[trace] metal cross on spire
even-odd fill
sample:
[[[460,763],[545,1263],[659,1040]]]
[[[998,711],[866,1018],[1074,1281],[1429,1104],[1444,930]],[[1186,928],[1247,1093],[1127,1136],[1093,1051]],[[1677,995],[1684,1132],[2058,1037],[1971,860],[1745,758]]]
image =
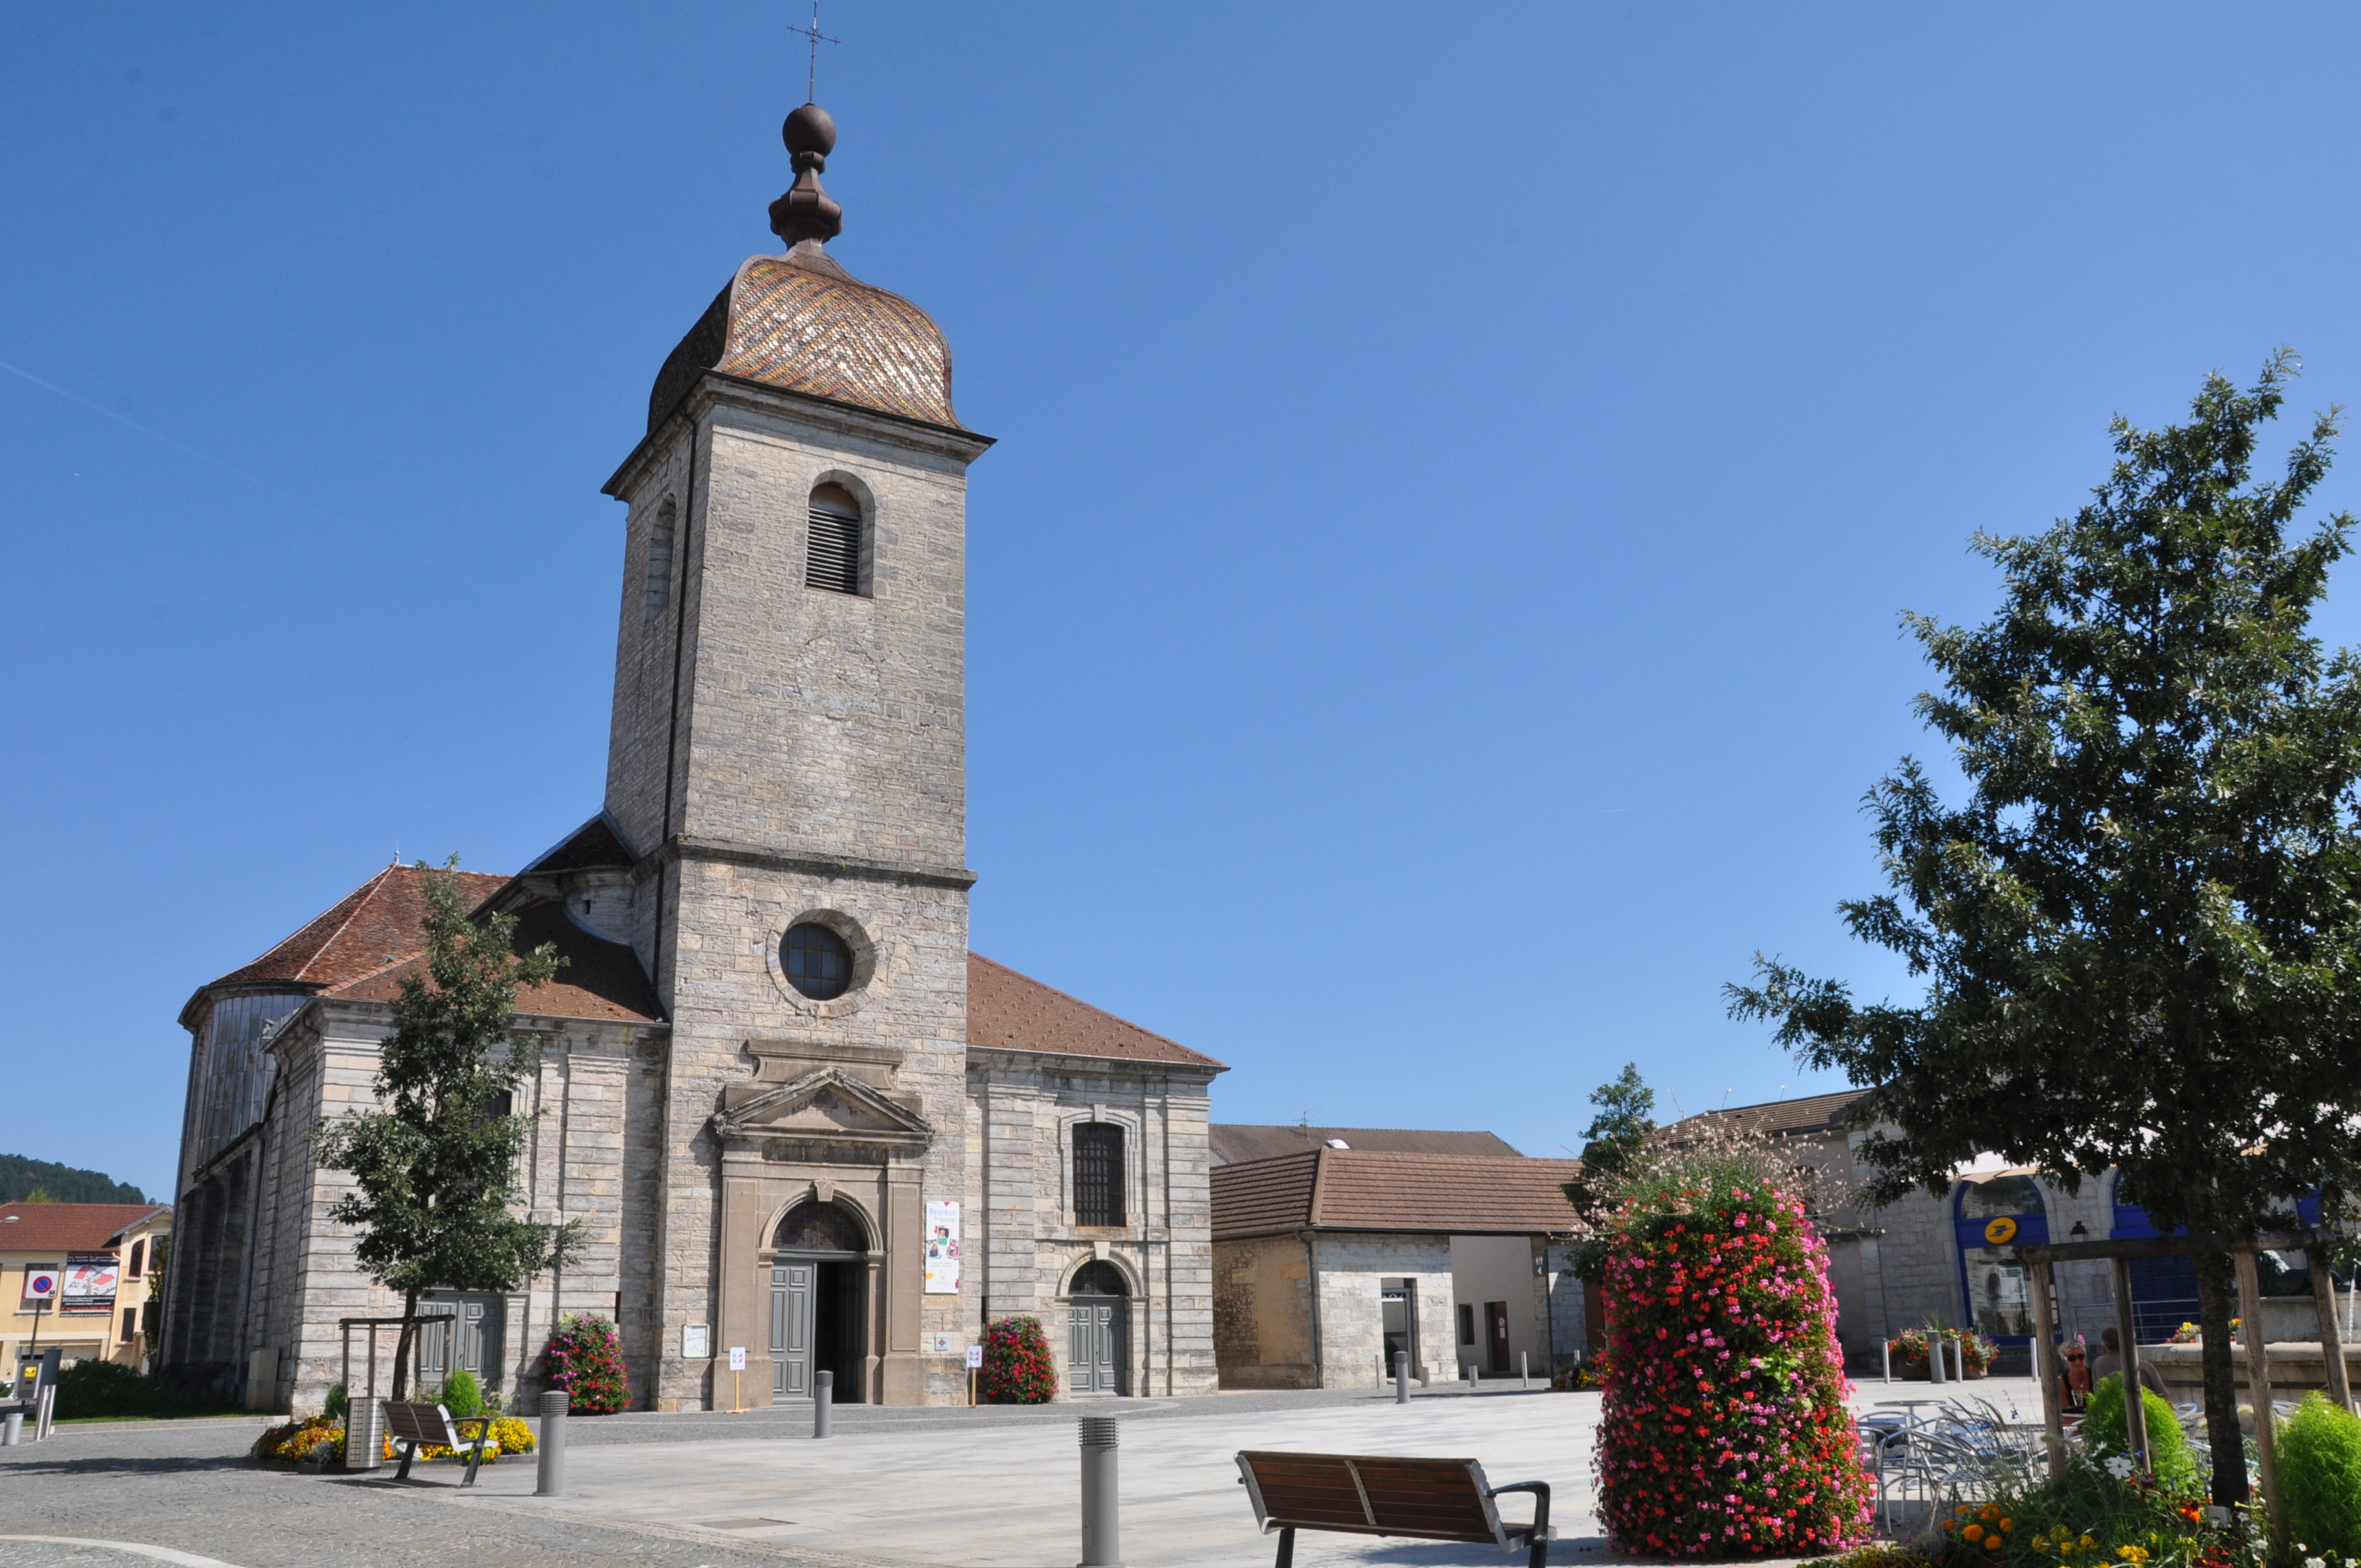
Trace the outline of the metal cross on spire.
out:
[[[823,34],[818,27],[819,0],[814,0],[811,23],[806,27],[788,27],[790,32],[809,38],[810,58],[807,71],[807,102],[816,102],[816,73],[818,47],[820,42],[841,43],[840,39]]]

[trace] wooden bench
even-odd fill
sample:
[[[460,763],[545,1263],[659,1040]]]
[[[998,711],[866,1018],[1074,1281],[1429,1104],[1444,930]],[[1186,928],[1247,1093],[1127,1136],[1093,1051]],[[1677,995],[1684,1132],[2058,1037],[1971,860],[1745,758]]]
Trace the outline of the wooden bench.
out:
[[[388,1401],[385,1406],[387,1437],[405,1445],[395,1479],[406,1481],[412,1460],[423,1446],[440,1446],[468,1452],[468,1462],[461,1486],[474,1486],[492,1418],[486,1416],[453,1419],[443,1405]],[[474,1427],[473,1437],[463,1436],[461,1428]]]
[[[1490,1487],[1477,1460],[1326,1454],[1246,1451],[1235,1455],[1262,1532],[1279,1531],[1276,1568],[1291,1568],[1294,1534],[1303,1530],[1497,1545],[1504,1554],[1529,1548],[1529,1568],[1545,1568],[1549,1526],[1550,1486],[1538,1481]],[[1494,1499],[1506,1493],[1533,1493],[1537,1501],[1532,1524],[1514,1527],[1502,1521]]]

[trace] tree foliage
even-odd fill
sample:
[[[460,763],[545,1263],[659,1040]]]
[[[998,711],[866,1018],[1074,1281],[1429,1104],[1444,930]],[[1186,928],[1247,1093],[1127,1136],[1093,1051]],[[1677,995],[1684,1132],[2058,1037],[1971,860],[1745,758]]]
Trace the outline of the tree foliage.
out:
[[[2310,1188],[2347,1194],[2361,1173],[2361,843],[2354,817],[2361,769],[2361,673],[2346,652],[2324,653],[2309,623],[2354,528],[2347,513],[2300,528],[2297,519],[2329,467],[2337,414],[2319,416],[2274,480],[2253,476],[2260,429],[2279,412],[2295,362],[2281,350],[2250,389],[2208,376],[2185,423],[2148,432],[2114,421],[2115,464],[2090,503],[2041,534],[1974,540],[2004,577],[2001,612],[1974,629],[1905,617],[1943,685],[1916,699],[1916,712],[1953,750],[1968,795],[1948,805],[1921,764],[1908,758],[1865,797],[1890,892],[1839,906],[1854,936],[1900,955],[1927,989],[1914,1004],[1857,1003],[1847,986],[1758,956],[1755,984],[1730,989],[1734,1015],[1773,1021],[1781,1044],[1870,1090],[1852,1113],[1858,1125],[1886,1124],[1861,1145],[1871,1201],[1948,1187],[1953,1168],[1984,1150],[2064,1178],[2119,1168],[2160,1227],[2236,1233],[2264,1226]],[[2228,1398],[2225,1270],[2214,1258],[2200,1266],[2210,1350]]]
[[[511,1212],[522,1197],[517,1168],[532,1118],[504,1107],[538,1064],[536,1049],[511,1034],[518,987],[545,983],[562,961],[551,944],[520,957],[512,949],[516,920],[505,914],[471,921],[454,857],[439,873],[423,863],[425,972],[405,975],[393,1010],[394,1030],[380,1047],[376,1109],[316,1124],[312,1136],[323,1167],[352,1174],[355,1186],[330,1208],[331,1220],[357,1228],[357,1259],[372,1277],[404,1295],[406,1319],[427,1289],[511,1291],[570,1250],[574,1229],[531,1223]],[[395,1352],[394,1398],[403,1394],[412,1328],[406,1322]]]

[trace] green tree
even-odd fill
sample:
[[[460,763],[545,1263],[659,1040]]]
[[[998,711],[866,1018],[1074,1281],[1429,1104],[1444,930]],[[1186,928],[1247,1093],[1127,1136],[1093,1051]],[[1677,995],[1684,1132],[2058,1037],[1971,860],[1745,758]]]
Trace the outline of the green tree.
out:
[[[530,1223],[511,1213],[521,1196],[517,1167],[532,1118],[504,1108],[538,1063],[534,1047],[511,1034],[518,987],[544,984],[563,961],[550,944],[521,956],[512,951],[516,920],[505,914],[471,921],[453,856],[440,873],[420,861],[427,908],[421,923],[428,941],[425,972],[405,976],[393,1012],[395,1028],[381,1047],[375,1109],[315,1125],[312,1135],[323,1167],[353,1175],[356,1187],[331,1207],[330,1217],[359,1230],[357,1258],[372,1277],[404,1295],[404,1315],[392,1373],[392,1398],[403,1397],[419,1296],[429,1288],[511,1291],[572,1251],[574,1229]]]
[[[1847,987],[1758,956],[1754,985],[1729,988],[1733,1016],[1773,1021],[1781,1044],[1869,1089],[1852,1119],[1892,1126],[1862,1143],[1872,1202],[1919,1187],[1942,1194],[1959,1163],[1990,1150],[2067,1181],[2117,1167],[2160,1226],[2235,1234],[2265,1227],[2315,1185],[2338,1206],[2361,1175],[2361,1128],[2345,1108],[2361,1102],[2361,837],[2356,834],[2356,776],[2361,776],[2361,674],[2347,652],[2324,653],[2309,623],[2355,526],[2347,513],[2294,526],[2329,465],[2337,413],[2318,417],[2275,481],[2252,477],[2259,428],[2277,414],[2296,365],[2282,349],[2248,390],[2208,376],[2185,423],[2151,432],[2114,422],[2114,466],[2089,505],[2041,534],[1973,542],[2004,572],[2004,607],[1973,630],[1905,617],[1943,682],[1916,710],[1953,749],[1968,795],[1951,806],[1911,758],[1864,797],[1891,892],[1839,906],[1854,936],[1900,955],[1927,987],[1916,1005],[1857,1003]],[[2215,1498],[2243,1501],[2246,1489],[2229,1360],[2230,1262],[2219,1255],[2198,1260]]]
[[[1581,1174],[1562,1187],[1566,1196],[1595,1233],[1603,1231],[1606,1214],[1614,1205],[1615,1182],[1631,1172],[1655,1125],[1653,1116],[1655,1096],[1641,1077],[1635,1063],[1628,1063],[1618,1077],[1592,1091],[1588,1102],[1598,1110],[1585,1130]],[[1606,1256],[1603,1242],[1593,1239],[1576,1249],[1572,1265],[1577,1277],[1592,1283],[1599,1278]]]

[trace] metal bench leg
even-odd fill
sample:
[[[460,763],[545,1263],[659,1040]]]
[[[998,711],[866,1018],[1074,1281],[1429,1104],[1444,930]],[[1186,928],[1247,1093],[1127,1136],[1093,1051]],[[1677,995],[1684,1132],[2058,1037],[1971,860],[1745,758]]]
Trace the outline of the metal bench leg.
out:
[[[414,1440],[405,1441],[403,1453],[394,1478],[398,1481],[406,1481],[412,1462],[415,1455],[419,1445]]]
[[[465,1475],[461,1484],[462,1487],[470,1486],[476,1484],[478,1471],[483,1456],[484,1438],[480,1432],[478,1437],[470,1449],[469,1458]]]
[[[1291,1568],[1295,1532],[1294,1527],[1283,1527],[1279,1534],[1275,1568]]]

